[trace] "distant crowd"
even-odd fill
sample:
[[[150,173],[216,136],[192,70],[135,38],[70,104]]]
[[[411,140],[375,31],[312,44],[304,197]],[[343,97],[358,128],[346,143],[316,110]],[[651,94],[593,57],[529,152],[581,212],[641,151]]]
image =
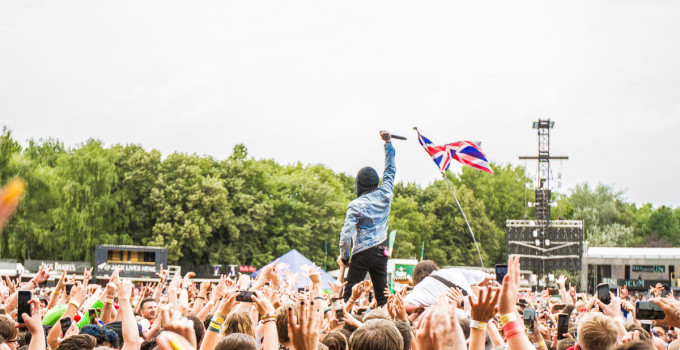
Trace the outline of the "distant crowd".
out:
[[[343,275],[330,285],[322,285],[319,268],[311,267],[306,271],[311,282],[303,291],[296,288],[302,274],[292,274],[277,263],[265,266],[255,280],[246,275],[221,277],[218,283],[192,281],[193,274],[169,276],[168,270],[161,270],[158,283],[136,285],[114,273],[104,286],[91,283],[91,271],[86,270],[82,280],[74,280],[64,273],[54,287],[40,288],[49,277],[49,270],[44,265],[30,282],[21,283],[7,277],[0,284],[2,311],[0,318],[0,349],[199,349],[203,350],[248,349],[334,349],[414,349],[418,350],[437,349],[678,349],[677,329],[680,325],[680,304],[673,295],[659,286],[642,295],[633,296],[624,288],[615,293],[598,288],[601,295],[578,293],[562,275],[557,281],[557,288],[536,293],[520,287],[519,259],[510,257],[507,274],[500,283],[482,272],[457,269],[440,269],[431,261],[422,261],[415,267],[412,286],[393,291],[389,289],[377,291],[369,280],[356,284],[345,299]],[[388,302],[380,307],[374,295],[381,292]]]

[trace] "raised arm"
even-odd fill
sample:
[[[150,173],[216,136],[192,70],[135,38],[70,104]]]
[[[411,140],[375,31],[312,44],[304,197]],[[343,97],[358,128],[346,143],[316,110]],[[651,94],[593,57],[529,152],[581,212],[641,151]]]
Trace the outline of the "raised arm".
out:
[[[391,135],[386,131],[381,131],[380,134],[381,138],[385,141],[385,168],[383,176],[382,184],[380,187],[381,190],[386,193],[392,193],[393,189],[395,173],[396,173],[395,156],[395,150],[391,142]]]
[[[124,344],[121,350],[137,350],[141,344],[138,332],[137,324],[134,315],[132,306],[130,300],[133,287],[129,281],[120,281],[117,286],[119,301],[119,312],[121,315],[122,332]]]

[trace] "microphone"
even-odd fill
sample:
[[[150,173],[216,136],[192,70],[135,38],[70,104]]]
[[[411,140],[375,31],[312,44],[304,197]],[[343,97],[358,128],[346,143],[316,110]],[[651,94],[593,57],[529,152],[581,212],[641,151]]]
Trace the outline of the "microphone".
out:
[[[406,137],[397,135],[391,134],[391,138],[399,140],[407,140],[407,138]]]

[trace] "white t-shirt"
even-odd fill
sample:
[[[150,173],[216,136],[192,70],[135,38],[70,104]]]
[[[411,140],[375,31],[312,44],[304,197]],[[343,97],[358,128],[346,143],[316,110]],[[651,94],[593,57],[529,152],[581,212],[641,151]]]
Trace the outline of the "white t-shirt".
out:
[[[437,279],[427,277],[414,287],[413,291],[406,296],[404,300],[412,304],[417,307],[424,306],[429,306],[436,302],[438,298],[446,293],[449,287]],[[456,268],[450,268],[448,269],[442,269],[432,272],[431,275],[439,276],[455,284],[462,289],[468,294],[472,294],[471,285],[477,285],[485,279],[486,275],[483,271],[475,270],[468,270]]]
[[[150,327],[151,325],[150,321],[144,318],[143,318],[137,323],[140,324],[142,328],[142,332],[146,332]]]

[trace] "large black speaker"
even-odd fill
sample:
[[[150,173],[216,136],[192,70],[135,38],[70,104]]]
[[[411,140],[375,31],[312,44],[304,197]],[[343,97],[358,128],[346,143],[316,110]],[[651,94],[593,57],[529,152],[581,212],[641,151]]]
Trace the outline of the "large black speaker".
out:
[[[520,256],[522,269],[548,273],[557,270],[563,270],[576,271],[581,269],[581,262],[583,242],[583,222],[575,220],[537,221],[528,220],[509,220],[505,223],[507,227],[506,236],[506,254]]]

